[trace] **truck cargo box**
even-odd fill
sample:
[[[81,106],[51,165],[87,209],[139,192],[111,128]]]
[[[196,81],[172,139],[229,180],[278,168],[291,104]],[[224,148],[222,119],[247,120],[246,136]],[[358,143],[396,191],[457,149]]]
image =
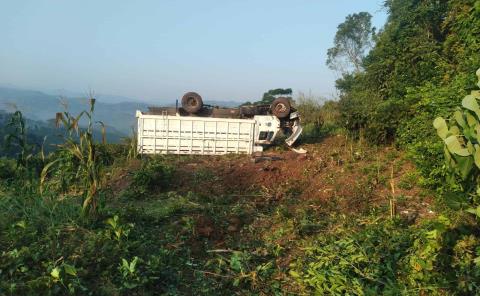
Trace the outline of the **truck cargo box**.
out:
[[[215,118],[203,117],[191,117],[175,115],[150,115],[137,111],[136,115],[138,122],[137,132],[138,136],[138,149],[140,154],[189,154],[212,155],[221,155],[231,153],[240,154],[238,153],[252,154],[254,151],[263,149],[255,146],[255,127],[256,121],[252,119]]]

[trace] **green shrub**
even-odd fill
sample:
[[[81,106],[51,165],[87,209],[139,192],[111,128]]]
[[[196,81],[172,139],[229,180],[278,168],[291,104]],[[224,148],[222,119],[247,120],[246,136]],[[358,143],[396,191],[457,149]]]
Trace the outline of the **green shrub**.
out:
[[[16,174],[16,163],[13,159],[3,158],[0,158],[0,180],[6,180],[15,178]]]
[[[398,187],[402,189],[410,190],[414,188],[417,184],[419,179],[419,176],[417,172],[413,171],[405,174],[401,177],[399,184],[398,182]]]
[[[291,264],[289,273],[293,280],[299,284],[306,294],[331,295],[448,295],[458,292],[462,295],[478,295],[480,291],[480,241],[476,236],[468,234],[467,225],[456,225],[447,218],[440,216],[421,224],[408,226],[398,221],[378,220],[374,222],[362,220],[363,226],[344,226],[327,235],[321,234],[304,249],[304,253]]]
[[[431,128],[431,122],[438,116],[448,116],[460,103],[460,99],[465,93],[465,80],[457,78],[454,82],[447,85],[438,86],[428,83],[422,87],[412,88],[408,90],[406,98],[412,105],[409,112],[409,116],[402,120],[397,131],[397,144],[406,149],[411,160],[413,160],[417,168],[425,179],[425,185],[443,191],[449,189],[445,185],[445,179],[447,172],[443,164],[443,145],[441,140],[437,136],[434,129]]]
[[[349,228],[342,228],[329,236],[322,235],[305,249],[305,253],[291,266],[290,274],[301,286],[305,288],[307,293],[312,293],[320,295],[386,295],[398,295],[400,291],[404,289],[404,284],[397,282],[397,275],[399,267],[399,258],[405,256],[409,245],[411,245],[410,231],[403,231],[401,225],[396,222],[386,222],[369,224],[360,231],[356,232]]]
[[[309,142],[313,142],[337,130],[339,126],[340,118],[340,114],[338,102],[334,101],[328,101],[322,98],[317,98],[312,95],[307,95],[300,93],[299,97],[296,99],[295,106],[299,112],[303,128],[302,137],[303,141]]]
[[[108,166],[112,165],[113,164],[115,159],[121,159],[126,157],[127,153],[127,149],[126,145],[122,144],[109,144],[111,143],[100,144],[100,143],[95,145],[96,151],[98,155],[98,161],[102,163],[103,165]]]
[[[128,196],[139,198],[143,197],[149,193],[159,192],[166,189],[169,185],[174,172],[174,168],[166,162],[162,156],[157,156],[146,160],[142,165],[142,167],[137,171],[133,173],[133,179],[131,184],[127,193]]]
[[[475,214],[480,218],[480,107],[478,102],[480,101],[480,90],[474,90],[462,100],[462,108],[455,111],[448,124],[443,117],[437,117],[433,123],[439,137],[443,140],[445,161],[446,166],[451,174],[448,175],[447,181],[452,188],[459,188],[466,196],[467,200],[477,209],[472,209]],[[479,81],[478,85],[480,88],[480,68],[477,72]]]

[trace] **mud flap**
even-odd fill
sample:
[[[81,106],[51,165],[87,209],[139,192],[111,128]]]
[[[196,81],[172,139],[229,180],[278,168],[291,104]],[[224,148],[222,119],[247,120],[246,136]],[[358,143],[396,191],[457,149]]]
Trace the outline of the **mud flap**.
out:
[[[299,121],[300,120],[295,120],[295,121],[292,127],[292,133],[285,141],[287,145],[291,147],[296,141],[302,133],[303,129]]]

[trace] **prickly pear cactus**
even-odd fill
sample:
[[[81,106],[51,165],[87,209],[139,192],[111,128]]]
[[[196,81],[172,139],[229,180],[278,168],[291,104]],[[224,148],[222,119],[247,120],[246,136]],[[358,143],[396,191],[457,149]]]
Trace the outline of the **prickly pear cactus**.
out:
[[[480,108],[479,104],[480,98],[480,90],[473,91],[462,100],[462,107],[455,111],[448,124],[444,118],[438,117],[434,120],[433,125],[437,131],[438,136],[443,140],[444,144],[445,159],[449,168],[464,180],[465,180],[473,175],[480,176]],[[480,89],[480,68],[476,73],[479,80],[478,85]]]

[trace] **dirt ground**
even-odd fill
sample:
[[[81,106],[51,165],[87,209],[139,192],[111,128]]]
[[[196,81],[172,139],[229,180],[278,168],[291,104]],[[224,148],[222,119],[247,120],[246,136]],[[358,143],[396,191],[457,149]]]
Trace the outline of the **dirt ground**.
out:
[[[388,206],[390,197],[395,196],[398,214],[403,215],[410,219],[435,215],[430,206],[432,198],[417,186],[419,177],[415,172],[414,167],[401,152],[392,147],[367,147],[356,142],[351,144],[344,136],[333,136],[324,139],[319,143],[302,145],[308,154],[298,154],[292,151],[283,151],[267,150],[261,157],[239,156],[204,157],[179,158],[173,188],[181,193],[191,191],[206,195],[217,195],[260,196],[260,200],[276,200],[293,196],[298,199],[312,202],[312,207],[321,207],[328,208],[334,206],[347,212],[364,211],[374,206]],[[335,205],[328,204],[334,199]]]

